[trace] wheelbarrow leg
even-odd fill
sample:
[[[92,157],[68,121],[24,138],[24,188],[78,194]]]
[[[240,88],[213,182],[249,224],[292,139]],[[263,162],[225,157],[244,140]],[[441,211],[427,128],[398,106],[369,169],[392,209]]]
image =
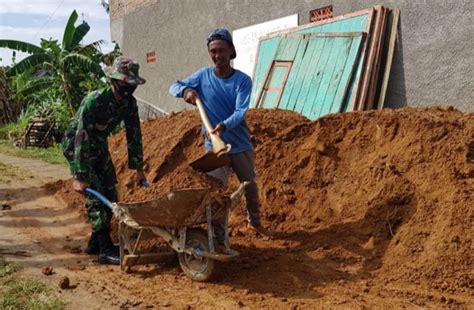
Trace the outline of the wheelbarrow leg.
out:
[[[178,252],[183,251],[185,249],[186,245],[186,240],[187,228],[185,227],[183,227],[179,229],[179,239]]]
[[[119,242],[120,267],[122,271],[125,270],[125,267],[123,263],[124,262],[125,252],[125,235],[124,237],[125,231],[125,227],[123,223],[121,222],[119,222],[118,230]]]
[[[212,221],[212,211],[210,206],[207,206],[206,209],[207,228],[208,236],[209,250],[210,252],[214,252],[215,251],[214,244],[214,235]]]
[[[224,226],[224,243],[226,251],[230,252],[229,234],[228,224],[229,220],[230,208],[228,207],[227,206],[225,211]]]

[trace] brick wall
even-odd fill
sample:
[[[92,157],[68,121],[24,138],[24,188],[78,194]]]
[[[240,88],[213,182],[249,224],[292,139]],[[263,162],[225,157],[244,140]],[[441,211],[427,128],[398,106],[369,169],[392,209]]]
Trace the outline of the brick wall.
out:
[[[110,0],[109,3],[110,15],[111,19],[119,18],[125,15],[135,11],[143,7],[160,2],[160,0]]]

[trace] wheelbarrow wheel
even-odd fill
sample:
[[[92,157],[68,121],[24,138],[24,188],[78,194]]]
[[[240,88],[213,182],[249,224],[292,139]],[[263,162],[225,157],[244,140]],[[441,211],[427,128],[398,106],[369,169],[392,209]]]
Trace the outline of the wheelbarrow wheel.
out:
[[[191,254],[182,253],[178,253],[178,257],[180,265],[184,273],[194,281],[204,282],[210,280],[213,274],[214,270],[215,264],[214,260],[204,257]],[[187,248],[199,249],[202,251],[209,251],[208,239],[206,230],[201,229],[188,229],[186,233],[186,241],[185,243]]]

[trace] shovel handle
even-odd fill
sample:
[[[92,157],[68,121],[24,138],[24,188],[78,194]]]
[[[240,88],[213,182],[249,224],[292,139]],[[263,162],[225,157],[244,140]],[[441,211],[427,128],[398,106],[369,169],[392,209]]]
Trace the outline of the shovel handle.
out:
[[[199,111],[200,116],[211,141],[213,147],[213,151],[218,157],[229,152],[231,148],[230,144],[226,145],[218,135],[210,132],[214,129],[213,128],[208,118],[203,104],[199,97],[196,97],[195,102],[196,100],[196,105]]]
[[[199,97],[196,97],[195,100],[196,105],[199,111],[201,119],[207,132],[210,133],[212,130],[213,129],[211,124],[209,120],[205,111],[204,106],[202,102]]]

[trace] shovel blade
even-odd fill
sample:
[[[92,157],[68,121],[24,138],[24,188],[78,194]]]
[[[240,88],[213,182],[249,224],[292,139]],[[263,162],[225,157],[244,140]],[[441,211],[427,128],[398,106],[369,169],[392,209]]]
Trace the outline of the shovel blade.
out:
[[[219,156],[216,154],[212,152],[208,152],[196,160],[190,163],[190,166],[194,168],[203,172],[209,172],[224,166],[229,165],[230,161],[228,154],[223,154]]]

